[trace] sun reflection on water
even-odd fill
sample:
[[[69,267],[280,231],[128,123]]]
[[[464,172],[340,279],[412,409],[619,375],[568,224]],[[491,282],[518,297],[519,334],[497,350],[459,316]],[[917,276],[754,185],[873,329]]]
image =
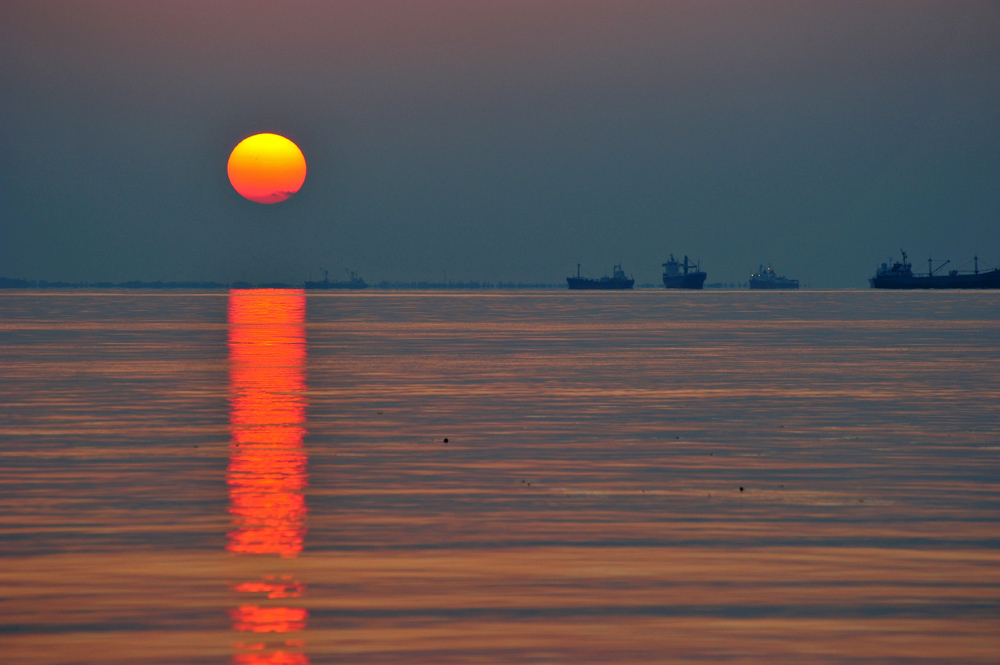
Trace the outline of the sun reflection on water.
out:
[[[231,291],[229,296],[230,420],[231,436],[228,481],[233,529],[228,534],[227,550],[236,555],[278,555],[283,558],[297,558],[304,545],[306,507],[303,492],[307,484],[307,458],[303,446],[305,414],[305,295],[299,290]],[[309,612],[302,608],[266,604],[268,600],[299,598],[306,586],[289,575],[265,575],[262,579],[232,585],[234,593],[253,595],[254,600],[229,611],[234,631],[255,634],[279,634],[302,631],[306,626]],[[305,644],[295,639],[273,642],[238,642],[233,660],[235,665],[307,665],[308,657],[301,651]]]

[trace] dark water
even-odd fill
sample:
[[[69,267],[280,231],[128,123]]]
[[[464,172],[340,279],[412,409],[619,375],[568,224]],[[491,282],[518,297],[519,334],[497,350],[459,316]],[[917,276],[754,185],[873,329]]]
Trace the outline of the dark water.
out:
[[[997,663],[1000,637],[1000,294],[845,292],[749,293],[372,293],[303,295],[298,292],[251,291],[226,294],[2,293],[0,301],[0,661],[15,663],[550,663]]]

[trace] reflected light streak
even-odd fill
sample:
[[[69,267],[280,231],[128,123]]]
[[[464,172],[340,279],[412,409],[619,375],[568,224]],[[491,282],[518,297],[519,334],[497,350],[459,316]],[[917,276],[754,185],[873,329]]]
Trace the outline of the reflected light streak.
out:
[[[240,654],[234,657],[233,661],[234,665],[308,665],[309,661],[307,656],[301,653],[287,652],[279,650],[274,652],[263,654],[250,653]]]
[[[234,630],[259,633],[282,633],[302,630],[306,627],[307,610],[299,608],[250,606],[246,605],[230,611]]]
[[[307,484],[306,457],[302,445],[306,407],[304,371],[306,353],[304,328],[305,298],[301,291],[293,290],[259,291],[232,291],[229,298],[229,333],[231,412],[231,454],[227,480],[230,488],[230,511],[235,529],[229,533],[228,551],[245,554],[279,554],[284,557],[296,557],[302,549],[305,532],[304,522],[306,508],[302,492]]]
[[[306,402],[305,393],[305,298],[302,290],[233,291],[229,293],[230,421],[230,461],[227,475],[233,530],[228,533],[227,550],[234,554],[277,555],[287,559],[297,557],[304,547],[306,507],[303,492],[307,484],[307,458],[303,445]],[[229,612],[234,630],[246,633],[285,633],[305,630],[309,612],[302,608],[243,604]],[[310,659],[302,652],[285,650],[303,648],[304,642],[290,640],[272,647],[265,643],[235,644],[234,665],[308,665]],[[288,575],[266,575],[260,580],[232,585],[233,592],[259,595],[272,599],[300,598],[306,586]]]
[[[257,582],[248,582],[233,586],[232,589],[239,593],[260,593],[265,594],[267,598],[273,599],[280,598],[290,598],[301,597],[305,585],[293,580],[279,582],[269,581],[273,579],[273,576],[265,576],[265,581]]]

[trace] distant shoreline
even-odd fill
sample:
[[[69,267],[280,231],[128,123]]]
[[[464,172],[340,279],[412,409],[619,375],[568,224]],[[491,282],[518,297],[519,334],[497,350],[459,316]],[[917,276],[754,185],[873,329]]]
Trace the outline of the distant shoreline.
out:
[[[209,281],[146,281],[133,280],[122,282],[72,282],[23,279],[0,277],[0,290],[62,290],[79,289],[102,290],[215,290],[246,289],[305,289],[303,282],[296,284],[280,282],[253,283],[244,281],[225,283]],[[566,290],[568,286],[564,283],[484,282],[475,281],[461,282],[431,282],[425,281],[397,282],[383,281],[368,285],[367,289],[382,290]],[[707,283],[703,289],[707,291],[726,290],[748,290],[748,283]],[[666,290],[658,284],[645,283],[636,285],[635,290]],[[317,292],[353,291],[357,289],[308,289]]]
[[[242,281],[227,283],[207,281],[143,281],[133,280],[122,282],[73,282],[21,279],[0,277],[0,290],[25,289],[89,289],[152,290],[214,290],[274,288],[279,289],[299,289],[304,288],[303,282],[298,284],[279,282],[253,283]],[[507,282],[429,282],[425,281],[399,282],[383,281],[369,286],[370,289],[394,290],[487,290],[510,289],[566,289],[566,284]],[[337,291],[342,289],[328,289],[332,291]]]

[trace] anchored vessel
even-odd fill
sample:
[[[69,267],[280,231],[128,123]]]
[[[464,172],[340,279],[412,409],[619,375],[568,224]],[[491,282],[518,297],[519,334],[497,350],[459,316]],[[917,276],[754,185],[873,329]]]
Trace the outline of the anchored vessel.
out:
[[[906,252],[901,250],[902,261],[894,261],[891,267],[886,263],[882,263],[874,277],[869,278],[870,288],[894,289],[1000,289],[1000,268],[982,272],[978,269],[978,256],[973,257],[974,267],[972,271],[952,270],[945,274],[935,274],[951,261],[946,260],[934,269],[932,259],[928,258],[928,272],[924,274],[914,274]]]
[[[777,275],[769,265],[766,269],[763,265],[760,265],[758,274],[751,274],[749,282],[749,289],[769,289],[773,290],[792,289],[799,289],[799,280],[792,279]]]
[[[678,262],[671,253],[669,261],[664,264],[663,282],[666,289],[702,289],[707,276],[705,272],[700,271],[700,264],[689,264],[689,258],[685,254],[683,263]]]
[[[580,264],[577,264],[577,276],[567,278],[568,288],[572,290],[580,289],[583,290],[617,290],[632,289],[634,284],[634,279],[627,277],[623,271],[620,264],[614,266],[613,276],[609,277],[606,275],[598,279],[585,278],[580,276]]]
[[[348,270],[349,281],[334,282],[330,282],[328,278],[328,271],[323,270],[324,276],[324,280],[320,282],[310,281],[306,281],[304,285],[305,289],[363,289],[368,287],[367,283],[358,276],[357,272]]]

